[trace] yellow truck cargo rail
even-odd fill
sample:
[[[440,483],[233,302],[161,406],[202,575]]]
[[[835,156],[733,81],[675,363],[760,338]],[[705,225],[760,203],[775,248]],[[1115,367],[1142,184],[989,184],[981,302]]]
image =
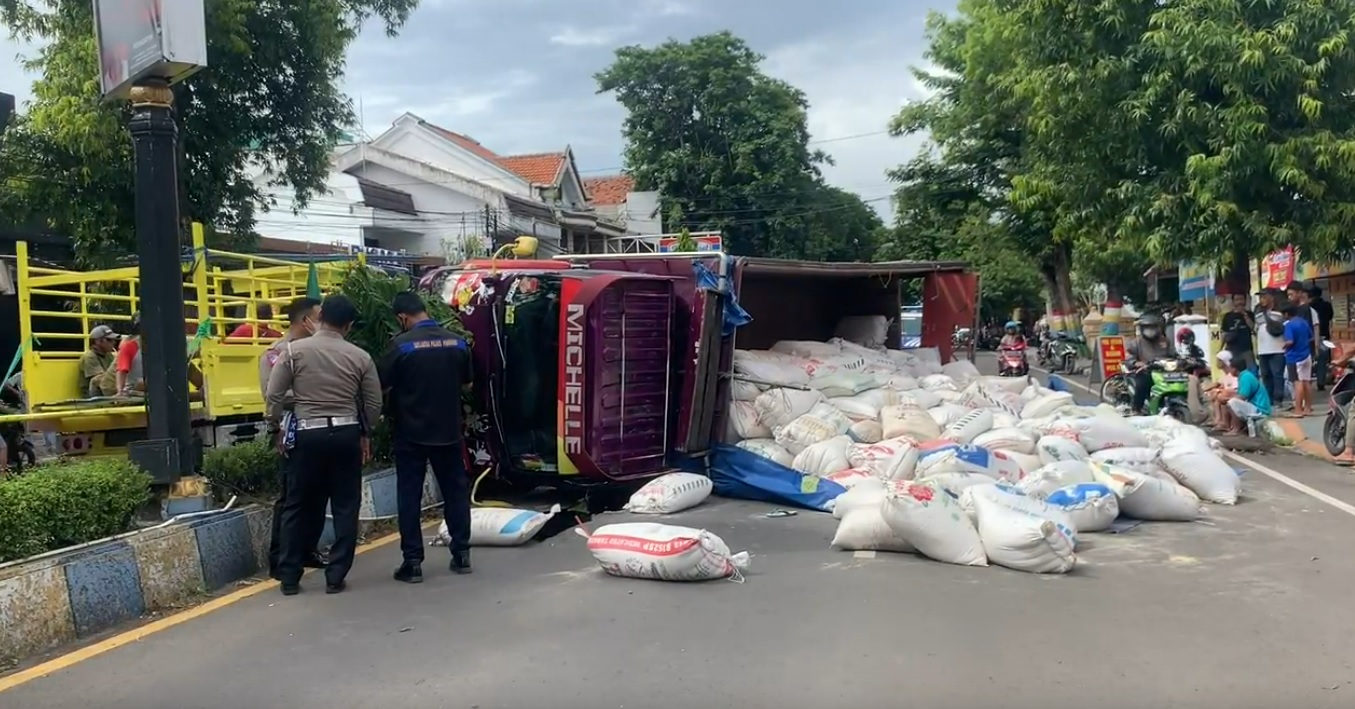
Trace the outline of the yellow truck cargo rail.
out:
[[[203,390],[192,394],[190,408],[195,421],[245,420],[261,418],[264,408],[258,377],[259,359],[276,338],[261,336],[259,323],[281,332],[287,328],[282,316],[287,302],[306,293],[312,267],[322,294],[335,289],[353,264],[362,262],[362,255],[319,262],[300,262],[206,248],[202,225],[194,224],[192,258],[184,264],[185,337],[190,338],[190,353],[203,375]],[[139,269],[135,266],[84,272],[48,268],[30,263],[27,243],[16,244],[23,386],[28,413],[0,416],[0,422],[23,421],[33,430],[82,435],[146,427],[145,402],[138,397],[88,397],[82,389],[78,363],[91,329],[104,323],[127,335],[132,316],[139,308]],[[36,322],[78,321],[78,332],[38,331]],[[252,337],[233,338],[228,335],[241,323],[256,323]],[[271,303],[276,317],[264,323],[257,318],[258,306]],[[58,298],[66,309],[41,309],[36,303]]]

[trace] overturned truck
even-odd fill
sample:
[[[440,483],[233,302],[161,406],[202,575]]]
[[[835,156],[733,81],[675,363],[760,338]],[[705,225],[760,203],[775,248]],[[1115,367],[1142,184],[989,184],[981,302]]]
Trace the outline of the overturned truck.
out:
[[[921,344],[949,360],[954,327],[975,325],[979,277],[961,262],[821,263],[707,254],[622,254],[563,256],[552,260],[472,261],[457,267],[445,278],[441,293],[473,336],[477,393],[468,439],[475,475],[490,471],[501,480],[517,486],[583,487],[642,480],[664,472],[685,459],[706,455],[723,437],[735,348],[764,349],[781,340],[827,340],[840,320],[852,316],[884,316],[889,323],[888,346],[898,349],[905,285],[919,283],[923,310]]]

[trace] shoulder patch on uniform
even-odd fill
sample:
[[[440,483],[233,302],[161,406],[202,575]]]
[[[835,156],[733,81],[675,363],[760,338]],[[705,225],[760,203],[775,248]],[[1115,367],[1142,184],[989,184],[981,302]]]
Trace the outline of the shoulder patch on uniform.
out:
[[[265,356],[267,364],[270,367],[274,366],[281,355],[277,350],[271,349],[266,352]]]

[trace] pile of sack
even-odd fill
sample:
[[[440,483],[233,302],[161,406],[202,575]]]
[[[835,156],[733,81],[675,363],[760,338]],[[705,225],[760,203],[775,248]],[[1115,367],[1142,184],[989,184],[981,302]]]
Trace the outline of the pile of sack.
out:
[[[781,342],[768,351],[737,351],[727,440],[801,473],[832,480],[848,490],[835,501],[834,516],[841,520],[833,545],[840,549],[915,552],[942,562],[971,565],[995,564],[1036,573],[1063,573],[1074,567],[1079,534],[1108,530],[1119,516],[1148,521],[1192,521],[1203,515],[1202,503],[1235,504],[1241,481],[1202,430],[1165,417],[1122,417],[1112,406],[1078,406],[1070,393],[1050,391],[1026,378],[986,377],[966,360],[942,365],[935,350],[885,351],[834,338],[828,342]]]

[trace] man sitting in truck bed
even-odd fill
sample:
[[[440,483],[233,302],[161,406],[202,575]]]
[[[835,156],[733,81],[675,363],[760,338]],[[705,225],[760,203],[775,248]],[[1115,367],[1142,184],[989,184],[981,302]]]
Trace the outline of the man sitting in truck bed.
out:
[[[81,356],[79,361],[80,371],[80,389],[87,397],[109,396],[114,394],[107,375],[113,367],[119,336],[112,328],[106,325],[98,325],[89,332],[89,347]]]
[[[116,373],[116,389],[118,395],[127,396],[144,397],[146,388],[142,353],[140,345],[145,333],[139,313],[133,315],[132,320],[135,336],[127,339],[118,350],[115,367]],[[202,372],[191,360],[188,364],[188,380],[198,391],[190,395],[190,399],[200,398],[203,381]]]

